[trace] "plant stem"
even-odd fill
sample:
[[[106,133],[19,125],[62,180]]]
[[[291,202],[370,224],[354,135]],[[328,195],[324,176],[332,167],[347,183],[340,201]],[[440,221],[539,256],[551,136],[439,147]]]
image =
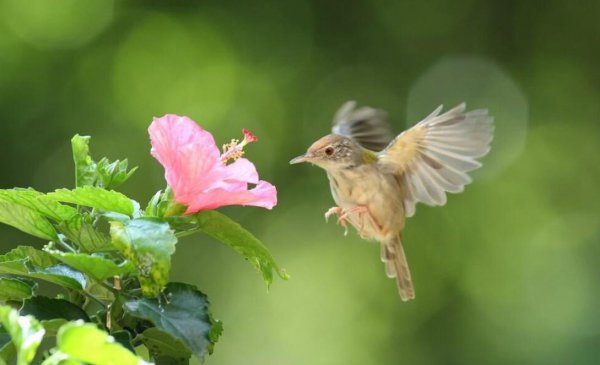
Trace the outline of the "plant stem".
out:
[[[81,292],[86,296],[94,301],[104,308],[106,309],[107,307],[107,305],[103,303],[100,299],[97,298],[93,295],[89,293],[84,290]]]
[[[199,227],[196,227],[191,229],[175,233],[175,236],[178,238],[186,237],[198,232],[200,232],[203,230]]]
[[[71,246],[65,242],[63,237],[60,233],[58,236],[58,244],[62,247],[66,249],[68,251],[72,253],[77,253],[77,251]]]

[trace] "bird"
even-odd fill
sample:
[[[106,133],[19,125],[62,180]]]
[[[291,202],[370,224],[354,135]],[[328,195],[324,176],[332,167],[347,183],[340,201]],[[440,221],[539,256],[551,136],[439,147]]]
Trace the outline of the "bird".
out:
[[[415,298],[415,291],[403,244],[402,233],[405,227],[406,218],[414,216],[417,202],[430,206],[444,206],[447,201],[446,193],[461,193],[466,185],[473,181],[467,173],[482,166],[480,159],[490,151],[494,128],[493,118],[486,109],[467,111],[465,102],[443,113],[441,105],[425,118],[394,138],[385,111],[367,106],[356,108],[356,102],[348,101],[342,105],[334,115],[332,133],[320,138],[309,147],[305,153],[291,160],[290,164],[306,162],[324,169],[329,181],[332,195],[336,205],[325,213],[325,220],[334,215],[348,234],[348,222],[363,239],[378,241],[381,246],[381,259],[385,266],[385,273],[390,278],[395,278],[401,300],[405,302]]]

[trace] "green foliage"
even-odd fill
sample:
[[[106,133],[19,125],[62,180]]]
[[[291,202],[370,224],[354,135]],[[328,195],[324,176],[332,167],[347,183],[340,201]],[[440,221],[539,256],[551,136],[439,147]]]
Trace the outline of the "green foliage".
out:
[[[150,321],[160,330],[168,334],[182,343],[198,357],[202,360],[206,352],[212,352],[215,343],[220,335],[222,330],[220,322],[213,320],[208,309],[208,301],[205,295],[192,285],[180,283],[169,283],[163,292],[164,299],[158,298],[144,298],[137,300],[124,302],[125,312],[134,317]],[[161,341],[169,343],[170,348],[176,345],[161,336],[158,336],[158,332],[152,332],[154,339],[160,337]],[[164,355],[165,348],[159,348],[159,352]]]
[[[17,361],[17,365],[29,365],[35,356],[37,349],[43,338],[45,331],[42,325],[34,318],[30,316],[19,316],[18,311],[6,306],[0,306],[0,321],[5,331],[9,334],[12,341],[12,345],[16,349]]]
[[[137,169],[137,166],[128,171],[128,163],[127,159],[120,161],[119,160],[111,161],[106,158],[102,158],[98,163],[94,162],[90,154],[89,147],[90,137],[76,135],[71,139],[73,157],[75,165],[76,177],[76,187],[93,186],[93,185],[107,189],[112,189],[120,185],[130,178]]]
[[[75,167],[75,177],[76,187],[81,187],[91,185],[93,185],[96,179],[96,164],[92,159],[89,152],[89,144],[91,137],[75,135],[71,140],[73,156]]]
[[[75,320],[83,320],[89,323],[90,319],[86,312],[78,306],[67,300],[55,298],[51,298],[40,296],[36,296],[24,301],[22,306],[19,311],[21,315],[29,315],[33,316],[44,324],[43,321],[50,321],[59,319],[63,319],[68,321]],[[53,329],[53,324],[49,322],[48,327]]]
[[[53,356],[60,358],[74,360],[84,363],[95,364],[100,364],[138,365],[147,363],[118,343],[104,331],[100,330],[93,324],[86,324],[80,321],[64,324],[58,332],[57,339],[57,349]],[[51,362],[46,361],[46,363],[51,364]]]
[[[228,245],[238,252],[251,263],[258,268],[268,286],[271,284],[273,279],[273,269],[282,279],[288,279],[288,274],[277,265],[274,259],[266,247],[253,235],[239,224],[235,222],[225,215],[216,211],[206,211],[196,214],[198,229]]]
[[[121,193],[114,191],[92,186],[84,186],[73,190],[63,189],[59,189],[52,193],[49,193],[47,196],[58,201],[95,208],[104,211],[116,212],[130,216],[134,214],[134,205],[130,199]]]
[[[57,240],[57,235],[56,231],[50,222],[43,216],[35,211],[18,204],[8,202],[4,201],[0,201],[0,222],[14,227],[33,236],[47,240]]]
[[[21,246],[0,257],[0,274],[10,274],[33,279],[38,279],[53,283],[71,289],[80,290],[86,286],[86,279],[83,274],[65,265],[52,263],[57,262],[48,254],[30,247],[25,246]]]
[[[9,301],[17,301],[26,299],[31,297],[34,293],[36,284],[19,278],[5,277],[0,277],[0,302]]]
[[[139,210],[139,204],[123,194],[112,189],[127,180],[136,169],[128,170],[127,160],[110,161],[105,158],[95,162],[89,153],[89,137],[76,136],[71,140],[76,173],[76,189],[62,189],[46,194],[30,189],[0,189],[0,221],[45,241],[45,247],[19,246],[0,256],[0,301],[19,309],[0,307],[0,358],[10,361],[17,359],[19,365],[28,364],[34,357],[43,337],[56,346],[48,352],[42,364],[145,364],[135,353],[134,348],[141,345],[147,348],[152,360],[159,364],[188,364],[192,355],[200,359],[211,353],[222,332],[222,323],[212,318],[207,297],[193,285],[169,282],[171,263],[178,237],[203,232],[229,245],[258,268],[267,284],[272,283],[273,269],[283,278],[287,278],[263,244],[241,226],[222,214],[212,211],[187,216],[183,214],[186,208],[173,200],[173,194],[169,188],[155,194],[145,210]],[[38,282],[48,283],[58,295],[53,297],[38,294]]]
[[[162,364],[181,365],[188,364],[190,358],[192,354],[190,350],[181,342],[168,333],[160,329],[154,327],[146,330],[140,336],[141,340],[158,364]]]
[[[111,222],[110,231],[113,243],[135,266],[139,273],[139,279],[143,293],[147,296],[157,296],[168,281],[168,275],[171,265],[171,256],[175,251],[176,238],[168,223],[149,218],[138,218],[123,223],[119,222]]]
[[[26,208],[28,208],[56,222],[68,220],[78,214],[77,210],[69,206],[63,205],[48,197],[42,193],[30,188],[26,189],[14,188],[16,189],[6,189],[0,190],[0,201],[3,201],[20,205]]]
[[[58,228],[66,237],[69,240],[80,250],[87,253],[94,252],[109,251],[113,248],[110,241],[110,237],[94,227],[92,223],[86,221],[86,216],[78,215],[71,219],[60,222]]]
[[[130,261],[125,261],[121,263],[117,263],[114,261],[98,255],[94,255],[75,253],[67,253],[55,250],[49,251],[49,253],[58,260],[71,267],[87,275],[97,282],[101,282],[107,279],[117,276],[129,275],[136,271],[135,267]]]

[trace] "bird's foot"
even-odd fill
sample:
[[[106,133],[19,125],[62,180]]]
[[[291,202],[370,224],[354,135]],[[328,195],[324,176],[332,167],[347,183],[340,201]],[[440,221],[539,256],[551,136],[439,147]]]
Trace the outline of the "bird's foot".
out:
[[[338,217],[337,223],[341,225],[344,229],[344,235],[346,236],[348,232],[347,222],[345,216],[344,210],[341,208],[336,206],[329,209],[325,214],[325,218],[326,222],[328,221],[329,217],[333,215],[337,215]]]
[[[337,219],[342,220],[347,220],[348,216],[351,214],[359,214],[368,212],[368,208],[365,206],[357,206],[350,209],[345,210],[342,215]]]
[[[348,219],[351,214],[356,214],[360,216],[360,215],[364,213],[368,213],[368,208],[365,206],[356,206],[356,207],[346,210],[338,219],[338,223],[340,222],[344,222],[343,226],[345,227],[345,235],[347,235],[347,228],[345,223]],[[360,236],[363,237],[363,231],[364,225],[363,227],[364,221],[362,219],[354,220],[362,223],[360,227],[356,227],[356,224],[355,226],[359,232]]]
[[[326,222],[328,221],[329,217],[335,214],[336,215],[339,217],[340,216],[344,213],[343,212],[342,208],[336,206],[329,209],[328,210],[325,214],[325,218]]]

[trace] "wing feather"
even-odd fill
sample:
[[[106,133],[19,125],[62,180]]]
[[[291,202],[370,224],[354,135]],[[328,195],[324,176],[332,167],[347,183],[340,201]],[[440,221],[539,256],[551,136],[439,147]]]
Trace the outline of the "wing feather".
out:
[[[396,175],[404,186],[405,194],[404,202],[407,216],[413,216],[417,201],[433,206],[443,205],[447,202],[446,192],[457,193],[464,191],[464,186],[473,181],[467,173],[480,167],[482,163],[477,160],[488,153],[493,135],[493,119],[484,109],[465,112],[466,107],[464,103],[440,115],[443,106],[439,107],[423,120],[394,139],[378,156],[380,167]]]
[[[357,141],[363,147],[375,151],[380,151],[387,146],[393,137],[387,119],[387,113],[382,110],[376,109],[369,107],[362,107],[355,110],[356,102],[352,101],[348,101],[341,106],[334,116],[332,132],[336,134],[347,136]]]

